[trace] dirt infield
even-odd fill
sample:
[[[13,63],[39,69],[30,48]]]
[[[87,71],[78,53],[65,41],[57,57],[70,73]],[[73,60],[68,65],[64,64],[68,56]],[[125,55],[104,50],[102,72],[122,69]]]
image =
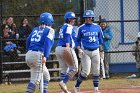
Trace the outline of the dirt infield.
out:
[[[140,81],[139,77],[138,79],[130,79],[122,78],[118,79],[113,78],[109,79],[101,80],[100,83],[99,88],[101,93],[140,93]],[[81,86],[80,89],[80,93],[94,93],[93,90],[93,84],[92,80],[86,80],[88,81],[84,81]],[[73,86],[75,82],[71,81],[68,85],[68,88],[71,93],[74,93],[73,88]],[[59,86],[57,89],[57,91],[49,91],[49,93],[62,93],[60,90],[59,88],[58,90]]]
[[[101,93],[140,93],[140,86],[138,87],[134,87],[120,88],[111,88],[101,89]],[[86,92],[85,91],[85,93],[86,93]],[[91,93],[92,93],[92,92],[91,91]]]
[[[140,86],[131,86],[131,87],[117,88],[104,88],[100,89],[100,92],[103,93],[140,93]],[[81,88],[80,93],[93,93],[93,89],[82,89]],[[49,91],[49,93],[61,93],[61,91]],[[72,93],[74,93],[74,91],[72,90],[69,91]]]
[[[118,79],[112,78],[111,79],[103,80],[100,81],[99,90],[100,88],[101,93],[140,93],[140,78],[136,79],[130,79],[122,78]],[[24,83],[14,83],[16,84],[12,83],[11,85],[1,84],[0,87],[0,93],[25,93],[27,86],[28,83],[26,82]],[[92,79],[90,79],[85,81],[81,84],[80,89],[81,92],[79,93],[93,93],[93,84]],[[49,85],[48,89],[48,93],[63,93],[60,90],[60,88],[58,84],[60,83],[58,82],[50,82]],[[75,84],[75,81],[71,81],[69,82],[68,82],[67,86],[69,90],[70,91],[72,92],[70,93],[74,93],[73,88]],[[35,93],[39,93],[38,90],[39,91],[37,87],[37,91]]]

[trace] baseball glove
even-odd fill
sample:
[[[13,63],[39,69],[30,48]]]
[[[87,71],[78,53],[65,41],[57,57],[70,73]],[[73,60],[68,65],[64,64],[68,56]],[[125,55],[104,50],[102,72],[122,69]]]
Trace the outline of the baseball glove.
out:
[[[67,47],[66,47],[63,52],[63,57],[67,65],[68,64],[70,66],[74,66],[74,58],[73,57],[71,48]]]

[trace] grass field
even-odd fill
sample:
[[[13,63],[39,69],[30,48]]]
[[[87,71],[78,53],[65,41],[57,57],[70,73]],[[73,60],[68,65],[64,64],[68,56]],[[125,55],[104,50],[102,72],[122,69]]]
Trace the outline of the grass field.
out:
[[[140,79],[125,79],[127,78],[121,79],[122,78],[118,79],[113,78],[109,79],[100,80],[100,89],[103,90],[113,88],[113,89],[117,88],[115,89],[122,88],[120,89],[125,88],[129,88],[133,86],[139,87],[140,85]],[[25,83],[13,83],[10,85],[1,84],[0,87],[0,93],[25,93],[26,88],[27,84],[27,82],[23,82]],[[58,85],[58,82],[50,82],[49,85],[49,93],[59,93],[58,91],[60,91],[60,89]],[[80,88],[83,89],[91,89],[89,90],[93,89],[93,86],[92,81],[90,78],[89,80],[85,80],[82,84]],[[69,88],[72,92],[75,82],[76,81],[70,81],[69,83],[68,81],[67,87],[68,85],[68,90]],[[138,92],[129,92],[132,93],[140,93],[140,91]],[[112,92],[107,92],[110,93],[114,93]],[[128,92],[123,92],[126,93],[130,93]],[[57,91],[57,92],[53,92],[53,91]],[[87,92],[83,92],[81,93],[85,93]],[[106,92],[101,92],[104,93]],[[116,93],[118,92],[113,92]],[[37,91],[36,93],[38,93]],[[89,91],[88,93],[90,93]]]

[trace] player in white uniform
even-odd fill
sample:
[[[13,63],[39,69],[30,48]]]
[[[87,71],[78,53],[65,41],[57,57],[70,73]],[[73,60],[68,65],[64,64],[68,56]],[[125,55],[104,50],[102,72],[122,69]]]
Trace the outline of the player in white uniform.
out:
[[[46,12],[40,15],[40,26],[34,28],[31,33],[27,39],[26,44],[26,49],[29,51],[26,54],[26,60],[27,64],[30,68],[31,72],[31,76],[30,81],[28,84],[27,88],[26,93],[34,93],[37,86],[40,84],[42,76],[43,76],[43,80],[42,84],[44,84],[44,87],[42,89],[43,92],[40,93],[47,93],[47,89],[50,78],[50,75],[48,70],[46,66],[45,65],[46,61],[49,56],[52,46],[54,42],[54,35],[55,33],[53,28],[51,28],[52,25],[54,21],[52,15],[50,13]]]
[[[78,28],[77,45],[76,45],[79,50],[79,55],[81,58],[82,70],[79,75],[75,86],[74,91],[76,93],[80,93],[79,90],[80,85],[85,78],[89,75],[91,68],[92,67],[93,82],[94,88],[94,93],[100,93],[98,89],[99,82],[100,68],[100,60],[99,47],[101,43],[102,45],[103,41],[103,36],[102,31],[99,25],[93,23],[94,18],[94,14],[92,10],[85,10],[83,16],[85,21],[84,24],[83,24]]]
[[[66,84],[70,78],[71,78],[77,73],[78,69],[78,62],[76,54],[73,48],[75,47],[75,43],[74,42],[76,38],[76,34],[74,30],[73,26],[75,22],[75,17],[76,19],[75,13],[71,12],[67,12],[64,17],[65,22],[64,25],[60,28],[59,37],[59,38],[56,49],[55,50],[56,55],[59,62],[59,65],[61,69],[60,77],[61,81],[59,84],[59,85],[62,89],[64,92],[65,93],[70,93],[67,89]],[[68,61],[65,60],[63,54],[64,56],[64,51],[69,51],[71,55],[73,61],[71,61],[73,62],[69,64]]]

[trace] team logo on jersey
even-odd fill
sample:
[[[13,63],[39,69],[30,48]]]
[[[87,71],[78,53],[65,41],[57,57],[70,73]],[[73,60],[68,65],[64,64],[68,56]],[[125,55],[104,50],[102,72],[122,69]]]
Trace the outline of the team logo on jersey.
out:
[[[87,31],[85,30],[80,31],[83,33]]]

